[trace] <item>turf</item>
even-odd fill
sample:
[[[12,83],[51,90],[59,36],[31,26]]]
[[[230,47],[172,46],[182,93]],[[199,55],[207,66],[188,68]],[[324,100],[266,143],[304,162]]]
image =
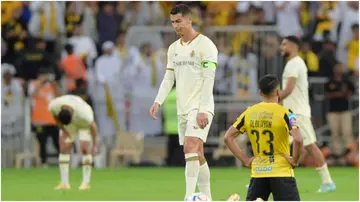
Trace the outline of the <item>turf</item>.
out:
[[[180,201],[183,200],[185,187],[184,180],[184,168],[129,168],[107,169],[93,169],[92,176],[92,186],[90,191],[80,192],[78,189],[82,177],[82,173],[81,169],[74,169],[70,170],[70,181],[72,188],[70,191],[54,191],[53,188],[59,181],[59,175],[57,167],[48,169],[2,169],[2,182],[1,187],[2,195],[1,200],[44,200],[48,201],[57,200],[104,200],[176,200]],[[359,201],[359,173],[357,168],[329,168],[338,189],[333,193],[322,194],[315,193],[320,184],[320,179],[316,171],[312,168],[297,168],[295,171],[300,195],[302,200],[321,200],[325,201],[334,200],[346,200]],[[233,193],[237,193],[241,196],[241,200],[244,200],[246,196],[246,190],[245,186],[249,181],[249,169],[223,168],[211,168],[211,181],[213,200],[226,200],[228,196]]]

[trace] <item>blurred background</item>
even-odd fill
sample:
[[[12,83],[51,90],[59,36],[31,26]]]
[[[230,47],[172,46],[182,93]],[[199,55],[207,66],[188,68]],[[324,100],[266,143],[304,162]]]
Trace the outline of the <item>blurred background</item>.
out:
[[[99,131],[99,151],[95,158],[94,167],[101,168],[119,166],[184,166],[184,155],[182,149],[178,144],[177,132],[176,99],[175,91],[171,92],[159,115],[161,119],[153,122],[147,112],[152,104],[165,72],[167,47],[178,38],[171,27],[169,19],[170,9],[179,2],[64,2],[18,1],[14,2],[1,2],[1,70],[2,74],[1,119],[1,167],[56,167],[58,154],[58,130],[47,108],[49,101],[62,94],[78,94],[93,107]],[[359,118],[358,92],[359,62],[359,2],[331,2],[327,1],[287,2],[254,2],[242,1],[238,2],[184,2],[192,8],[193,21],[196,29],[212,39],[219,50],[218,65],[214,90],[215,98],[215,114],[205,151],[209,166],[242,166],[224,146],[222,138],[225,131],[245,108],[260,101],[257,85],[257,79],[267,74],[276,74],[280,81],[285,62],[279,51],[282,36],[295,35],[302,39],[301,56],[307,64],[310,86],[309,90],[313,121],[319,144],[330,166],[358,166]],[[72,167],[79,167],[81,160],[77,143],[74,143]],[[241,148],[251,156],[251,149],[246,135],[238,137]],[[301,166],[312,166],[312,160],[304,151]],[[335,99],[329,96],[333,92],[341,94]],[[334,77],[343,79],[335,82]]]

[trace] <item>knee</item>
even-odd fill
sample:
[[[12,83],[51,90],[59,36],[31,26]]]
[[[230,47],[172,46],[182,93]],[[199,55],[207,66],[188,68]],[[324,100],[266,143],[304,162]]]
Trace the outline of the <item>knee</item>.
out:
[[[90,153],[89,148],[89,144],[87,143],[80,143],[80,150],[83,155],[86,155]]]
[[[184,152],[185,154],[190,153],[199,153],[198,145],[196,140],[192,138],[185,138],[184,145]]]

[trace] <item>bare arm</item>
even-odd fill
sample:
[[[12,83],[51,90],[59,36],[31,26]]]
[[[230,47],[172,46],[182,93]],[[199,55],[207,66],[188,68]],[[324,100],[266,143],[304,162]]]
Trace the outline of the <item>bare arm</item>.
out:
[[[280,94],[280,100],[282,100],[289,96],[291,94],[295,87],[296,83],[296,78],[294,77],[289,77],[287,81],[286,87]]]
[[[55,80],[54,80],[50,82],[52,83],[51,84],[54,89],[55,93],[55,96],[58,97],[63,95],[63,91],[62,90]]]
[[[244,154],[239,147],[235,140],[236,138],[240,133],[234,126],[231,126],[227,131],[225,135],[224,141],[227,146],[234,155],[247,166],[249,167],[250,162],[251,164],[251,159]]]
[[[292,157],[296,165],[297,164],[299,163],[299,161],[301,149],[303,146],[303,139],[298,128],[294,129],[293,128],[290,132],[293,138],[293,153]]]
[[[95,146],[97,142],[95,141],[97,141],[96,137],[97,139],[97,126],[94,120],[90,125],[90,134],[92,137],[93,143]]]

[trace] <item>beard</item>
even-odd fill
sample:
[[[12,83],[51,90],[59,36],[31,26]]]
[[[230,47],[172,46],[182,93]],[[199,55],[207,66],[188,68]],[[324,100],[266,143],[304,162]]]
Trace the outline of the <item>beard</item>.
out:
[[[290,53],[288,52],[284,52],[283,54],[283,58],[284,56],[286,60],[290,55]]]

